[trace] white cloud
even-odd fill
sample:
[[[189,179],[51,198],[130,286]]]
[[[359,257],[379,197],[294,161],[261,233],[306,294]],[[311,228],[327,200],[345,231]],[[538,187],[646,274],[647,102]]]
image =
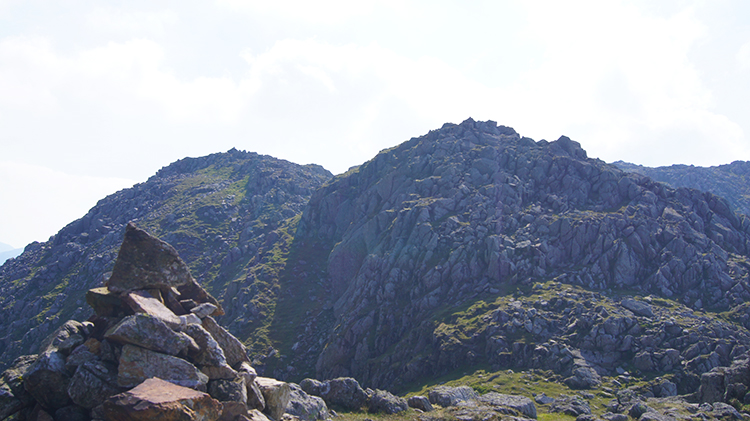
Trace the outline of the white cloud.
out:
[[[736,55],[736,58],[742,68],[746,70],[750,68],[750,40],[748,42],[741,46]]]
[[[547,48],[544,62],[536,69],[525,75],[523,83],[516,86],[513,96],[535,101],[536,114],[545,118],[532,120],[521,118],[534,137],[540,137],[537,132],[552,137],[565,133],[578,138],[593,156],[599,156],[607,160],[628,159],[647,165],[665,165],[681,162],[709,165],[725,162],[736,153],[748,152],[740,125],[713,111],[713,96],[690,60],[690,50],[706,36],[707,28],[695,15],[693,8],[687,7],[675,14],[664,17],[652,16],[631,3],[589,1],[569,3],[551,2],[529,4],[529,35],[539,38]],[[646,154],[645,150],[663,149],[662,153]],[[706,141],[713,142],[713,147],[706,148]],[[528,103],[520,109],[532,109]],[[653,147],[661,143],[665,148]],[[708,148],[712,153],[703,153]]]
[[[125,179],[77,176],[34,165],[4,161],[0,161],[0,196],[4,202],[0,209],[0,241],[21,247],[33,241],[45,241],[70,222],[81,217],[102,198],[119,190],[133,185],[135,181]]]

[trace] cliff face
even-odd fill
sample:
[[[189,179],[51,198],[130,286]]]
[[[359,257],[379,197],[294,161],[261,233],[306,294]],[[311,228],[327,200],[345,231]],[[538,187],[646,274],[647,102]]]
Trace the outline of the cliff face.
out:
[[[263,324],[263,301],[270,301],[274,292],[272,282],[267,279],[262,292],[250,294],[246,287],[253,283],[257,272],[274,273],[277,253],[286,246],[288,224],[292,224],[313,191],[332,175],[320,166],[301,166],[266,156],[234,150],[201,158],[186,158],[164,168],[146,182],[104,198],[82,218],[69,224],[47,242],[29,244],[23,254],[0,267],[0,336],[0,363],[5,366],[20,354],[35,352],[34,345],[68,319],[84,320],[90,316],[83,296],[88,289],[102,285],[114,262],[126,223],[133,221],[171,243],[189,263],[196,279],[226,305],[224,320],[235,321],[247,329]]]
[[[596,324],[596,304],[616,306],[621,316],[633,319],[613,330],[624,335],[643,316],[621,307],[618,297],[624,293],[665,298],[689,313],[692,309],[731,310],[750,298],[747,274],[749,219],[734,214],[722,198],[695,190],[673,189],[640,175],[627,173],[601,161],[588,158],[578,143],[564,137],[552,142],[535,142],[495,123],[470,121],[447,126],[382,152],[372,160],[330,182],[313,194],[300,222],[291,253],[309,257],[289,263],[289,274],[278,308],[296,311],[297,317],[287,316],[292,324],[301,326],[291,349],[282,349],[283,359],[273,364],[292,373],[316,360],[315,374],[324,378],[349,374],[375,386],[407,383],[427,374],[444,373],[468,361],[483,361],[497,364],[534,363],[520,355],[530,343],[542,344],[551,338],[578,350],[583,345],[598,353],[619,349],[623,353],[612,361],[593,361],[603,372],[631,362],[636,353],[657,350],[662,344],[641,344],[638,339],[623,345],[621,336],[603,348],[596,331],[585,345],[580,341]],[[581,304],[578,315],[586,314],[575,337],[567,325],[579,319],[574,313],[553,321],[554,307],[537,309],[530,320],[526,314],[535,301],[560,294],[574,294],[557,311]],[[527,297],[512,304],[501,297]],[[559,285],[576,286],[582,290],[556,289]],[[460,319],[481,318],[461,327]],[[537,316],[546,328],[533,327]],[[575,366],[559,368],[570,375]],[[496,311],[512,315],[504,320]]]

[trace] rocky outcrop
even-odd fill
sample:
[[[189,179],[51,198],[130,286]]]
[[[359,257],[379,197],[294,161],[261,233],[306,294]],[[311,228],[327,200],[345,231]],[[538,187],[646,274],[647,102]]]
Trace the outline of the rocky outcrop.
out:
[[[290,398],[290,385],[278,380],[256,376],[255,370],[248,363],[247,351],[239,340],[224,329],[210,316],[219,310],[208,293],[191,288],[180,290],[183,285],[193,285],[193,279],[184,263],[172,248],[129,223],[112,277],[121,281],[134,273],[145,273],[132,262],[144,262],[150,273],[126,283],[110,284],[105,291],[98,289],[90,294],[96,314],[83,323],[72,321],[65,323],[42,343],[43,354],[18,359],[3,375],[0,385],[0,420],[22,411],[21,419],[41,419],[47,416],[57,419],[158,420],[216,420],[233,421],[260,416],[252,410],[262,410],[275,421],[282,419]],[[194,303],[191,309],[184,308],[180,302]],[[250,400],[247,396],[260,394],[262,398]],[[324,404],[317,414],[327,414]]]

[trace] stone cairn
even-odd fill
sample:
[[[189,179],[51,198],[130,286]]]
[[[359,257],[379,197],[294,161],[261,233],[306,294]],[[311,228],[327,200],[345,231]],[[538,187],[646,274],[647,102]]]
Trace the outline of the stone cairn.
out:
[[[300,414],[301,419],[321,419],[329,416],[326,406],[321,398],[306,395],[304,391],[275,379],[258,377],[241,342],[217,323],[213,317],[224,314],[221,305],[197,283],[174,248],[130,223],[126,228],[124,239],[111,276],[104,287],[88,290],[86,300],[96,313],[86,322],[68,321],[40,344],[39,354],[19,357],[0,379],[0,419],[37,421],[48,420],[215,420],[228,421],[282,419],[293,395],[297,402],[289,407],[302,407],[306,413]]]

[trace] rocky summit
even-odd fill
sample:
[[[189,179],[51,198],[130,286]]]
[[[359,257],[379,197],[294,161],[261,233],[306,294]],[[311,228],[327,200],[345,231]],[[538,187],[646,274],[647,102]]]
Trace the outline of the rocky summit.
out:
[[[159,361],[159,378],[169,377],[172,361],[185,378],[169,380],[174,385],[211,392],[211,378],[236,386],[239,363],[251,366],[265,379],[251,384],[288,385],[290,401],[323,402],[326,406],[277,405],[266,416],[325,417],[362,409],[421,419],[532,419],[539,414],[582,419],[732,419],[750,408],[750,220],[721,195],[691,188],[672,186],[587,156],[580,144],[564,136],[554,141],[535,141],[494,122],[467,121],[447,125],[383,151],[369,161],[335,177],[318,166],[301,166],[237,150],[175,162],[142,184],[110,196],[45,243],[35,243],[0,268],[0,357],[11,373],[23,373],[35,366],[68,367],[49,378],[58,383],[75,374],[71,353],[91,338],[117,344],[117,369],[107,368],[120,393],[144,382],[146,362]],[[72,397],[58,389],[35,400],[49,414]],[[48,359],[21,356],[44,352],[76,334],[85,339]],[[225,402],[260,400],[246,379]],[[106,332],[95,326],[85,302],[93,308],[95,320],[107,320]],[[20,380],[8,373],[8,390]],[[123,245],[115,262],[121,236],[134,247]]]

